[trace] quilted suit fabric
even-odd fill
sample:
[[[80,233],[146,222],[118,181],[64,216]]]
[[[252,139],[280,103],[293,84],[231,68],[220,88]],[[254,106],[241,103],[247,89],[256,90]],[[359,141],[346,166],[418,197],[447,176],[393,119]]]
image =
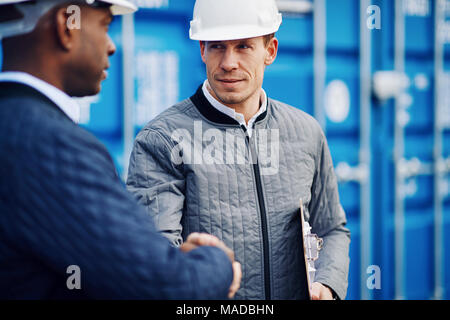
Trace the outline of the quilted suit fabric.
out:
[[[235,251],[236,260],[242,263],[243,281],[235,299],[304,299],[308,297],[299,212],[301,198],[304,204],[306,218],[312,227],[312,232],[324,238],[324,246],[316,265],[317,271],[316,280],[330,287],[340,299],[345,299],[348,277],[350,232],[346,227],[346,215],[340,204],[336,179],[326,139],[318,123],[311,117],[300,110],[269,98],[266,112],[260,115],[255,123],[252,138],[248,137],[244,128],[237,121],[218,111],[208,102],[200,87],[194,96],[170,108],[149,123],[137,136],[131,157],[127,185],[129,189],[154,217],[157,228],[176,245],[180,245],[190,232],[207,232],[216,235]],[[245,161],[239,161],[236,154],[240,154]]]
[[[105,147],[92,135],[72,122],[61,110],[43,95],[28,86],[11,83],[0,83],[0,298],[9,299],[226,299],[232,276],[232,268],[228,258],[222,250],[210,247],[202,247],[185,254],[170,244],[168,240],[158,233],[151,219],[145,211],[128,192],[117,176],[113,163]],[[69,276],[66,269],[71,265],[78,265],[81,271],[81,290],[68,290],[66,283]]]

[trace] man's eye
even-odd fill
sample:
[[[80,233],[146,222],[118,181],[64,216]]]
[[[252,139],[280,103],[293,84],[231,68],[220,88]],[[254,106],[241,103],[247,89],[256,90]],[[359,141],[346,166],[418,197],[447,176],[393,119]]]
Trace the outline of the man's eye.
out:
[[[243,44],[242,44],[237,47],[240,49],[249,49],[250,47],[250,46]]]
[[[223,46],[218,44],[213,44],[215,45],[211,45],[210,48],[211,49],[223,49]]]

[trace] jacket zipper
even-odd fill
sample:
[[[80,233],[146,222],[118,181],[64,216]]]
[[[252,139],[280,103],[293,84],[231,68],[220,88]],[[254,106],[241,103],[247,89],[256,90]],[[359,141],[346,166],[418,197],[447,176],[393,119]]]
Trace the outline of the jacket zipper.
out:
[[[259,207],[260,209],[261,223],[263,242],[264,268],[264,278],[265,296],[266,300],[271,300],[270,276],[269,253],[269,247],[267,225],[267,218],[262,185],[259,163],[259,161],[254,143],[253,143],[248,134],[247,128],[243,125],[240,127],[245,131],[247,144],[250,149],[253,167],[256,183]]]

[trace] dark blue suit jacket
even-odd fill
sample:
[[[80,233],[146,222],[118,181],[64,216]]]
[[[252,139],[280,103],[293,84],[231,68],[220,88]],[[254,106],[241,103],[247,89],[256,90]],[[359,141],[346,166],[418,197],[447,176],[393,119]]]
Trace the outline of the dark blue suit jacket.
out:
[[[0,82],[0,298],[13,299],[64,299],[68,298],[123,299],[225,299],[232,280],[232,269],[228,257],[218,248],[202,247],[185,254],[170,245],[168,241],[157,232],[150,218],[121,184],[110,156],[104,146],[92,135],[72,122],[62,111],[41,93],[25,85]],[[71,275],[67,273],[67,268],[72,265],[79,266],[81,273],[81,290],[68,290],[66,282]]]

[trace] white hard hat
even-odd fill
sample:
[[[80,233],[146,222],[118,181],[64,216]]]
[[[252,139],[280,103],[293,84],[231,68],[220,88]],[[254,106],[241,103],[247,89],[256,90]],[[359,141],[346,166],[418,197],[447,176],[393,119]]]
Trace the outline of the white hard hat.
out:
[[[61,3],[61,0],[0,0],[0,28],[0,39],[3,38],[25,34],[31,32],[35,27],[40,18],[47,12],[56,5]],[[135,12],[137,10],[136,6],[129,1],[125,0],[86,0],[86,4],[92,5],[96,3],[102,3],[111,4],[110,10],[113,15],[121,15]],[[80,0],[76,0],[73,4],[83,2]],[[11,6],[4,7],[9,4]]]
[[[274,33],[279,30],[282,20],[282,16],[279,12],[275,0],[196,0],[193,17],[190,26],[190,37],[192,40],[209,41],[222,41],[249,38],[262,36]]]
[[[99,0],[102,2],[108,3],[112,5],[111,7],[111,11],[113,15],[122,15],[132,13],[136,11],[137,11],[137,7],[132,3],[130,1],[124,0]]]

